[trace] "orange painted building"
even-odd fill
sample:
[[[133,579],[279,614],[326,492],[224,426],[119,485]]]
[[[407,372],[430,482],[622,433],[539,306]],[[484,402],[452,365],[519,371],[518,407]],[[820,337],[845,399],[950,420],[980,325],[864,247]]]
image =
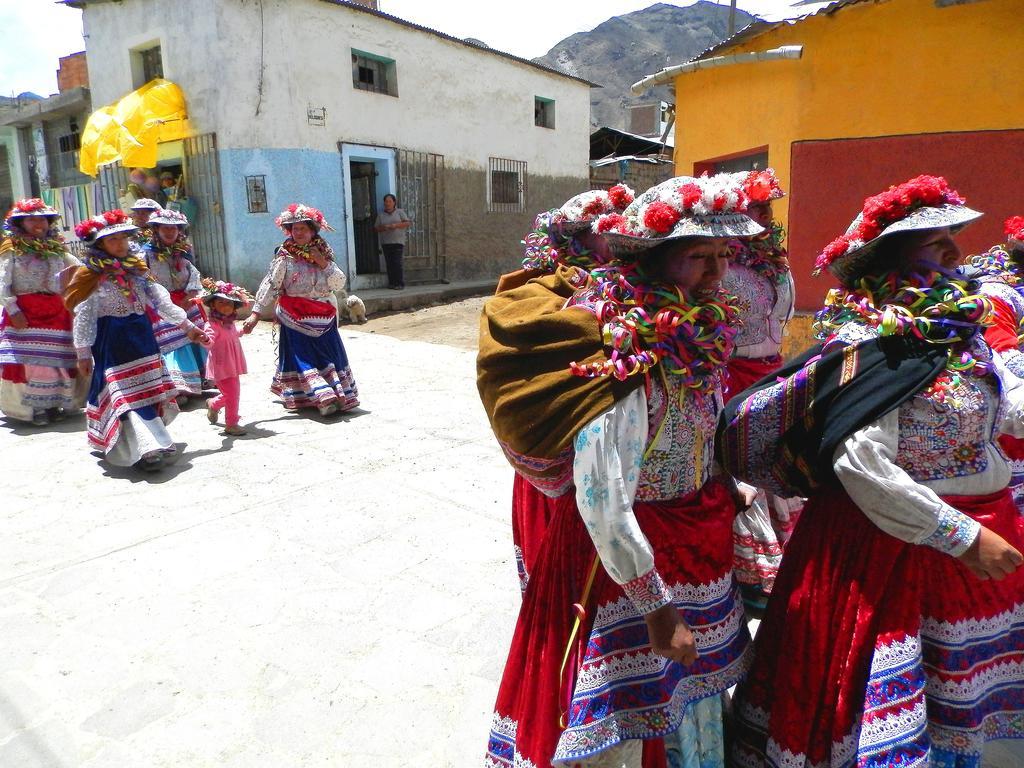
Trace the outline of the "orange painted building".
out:
[[[920,173],[945,175],[973,206],[989,214],[960,237],[967,251],[983,249],[1001,239],[1001,222],[1007,215],[1024,213],[1024,26],[1021,22],[1024,0],[838,0],[797,21],[756,22],[687,65],[663,72],[674,77],[677,112],[675,139],[677,174],[774,166],[790,196],[776,204],[777,216],[787,225],[799,310],[815,310],[832,281],[810,275],[817,252],[849,224],[865,197]]]

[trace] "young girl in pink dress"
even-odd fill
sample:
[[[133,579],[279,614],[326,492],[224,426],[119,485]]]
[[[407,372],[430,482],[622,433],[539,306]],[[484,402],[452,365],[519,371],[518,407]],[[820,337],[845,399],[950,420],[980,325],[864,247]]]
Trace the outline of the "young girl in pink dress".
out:
[[[209,352],[206,364],[206,377],[216,382],[221,393],[207,402],[207,415],[211,424],[216,424],[220,410],[225,409],[225,433],[229,435],[244,435],[248,432],[239,423],[240,375],[247,373],[246,361],[240,341],[240,334],[236,324],[238,310],[251,302],[251,296],[243,287],[207,278],[203,282],[206,292],[202,299],[208,310],[208,323],[205,330],[211,341],[208,347]]]

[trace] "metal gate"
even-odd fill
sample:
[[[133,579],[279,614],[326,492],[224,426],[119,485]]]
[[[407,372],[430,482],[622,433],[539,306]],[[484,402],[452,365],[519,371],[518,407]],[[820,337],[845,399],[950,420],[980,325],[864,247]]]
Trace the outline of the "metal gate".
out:
[[[202,273],[223,280],[230,280],[224,232],[220,173],[215,134],[209,133],[184,139],[184,171],[186,192],[194,204],[195,213],[190,231],[195,249],[197,265]]]
[[[445,262],[445,235],[442,203],[444,199],[444,155],[406,150],[397,150],[398,199],[400,205],[413,220],[413,225],[406,232],[406,248],[402,258],[407,282],[426,282],[444,280],[446,275]]]
[[[102,210],[110,210],[122,208],[120,200],[127,190],[128,182],[128,173],[119,160],[101,166],[97,169],[102,203]]]

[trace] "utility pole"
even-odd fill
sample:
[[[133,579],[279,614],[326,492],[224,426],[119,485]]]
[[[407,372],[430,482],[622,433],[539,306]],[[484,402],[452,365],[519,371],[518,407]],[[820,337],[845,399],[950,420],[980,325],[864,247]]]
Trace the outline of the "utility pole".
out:
[[[737,0],[731,0],[730,5],[730,10],[728,20],[728,35],[731,37],[735,32],[735,21]]]

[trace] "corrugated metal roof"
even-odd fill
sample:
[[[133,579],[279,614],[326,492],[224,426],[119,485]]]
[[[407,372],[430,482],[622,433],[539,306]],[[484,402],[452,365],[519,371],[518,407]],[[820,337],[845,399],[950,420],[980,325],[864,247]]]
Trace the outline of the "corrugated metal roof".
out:
[[[785,10],[774,13],[757,15],[756,20],[728,38],[710,47],[688,61],[696,61],[719,53],[752,38],[783,25],[794,25],[805,19],[822,13],[831,14],[847,6],[867,2],[879,2],[880,0],[806,0],[795,3]]]

